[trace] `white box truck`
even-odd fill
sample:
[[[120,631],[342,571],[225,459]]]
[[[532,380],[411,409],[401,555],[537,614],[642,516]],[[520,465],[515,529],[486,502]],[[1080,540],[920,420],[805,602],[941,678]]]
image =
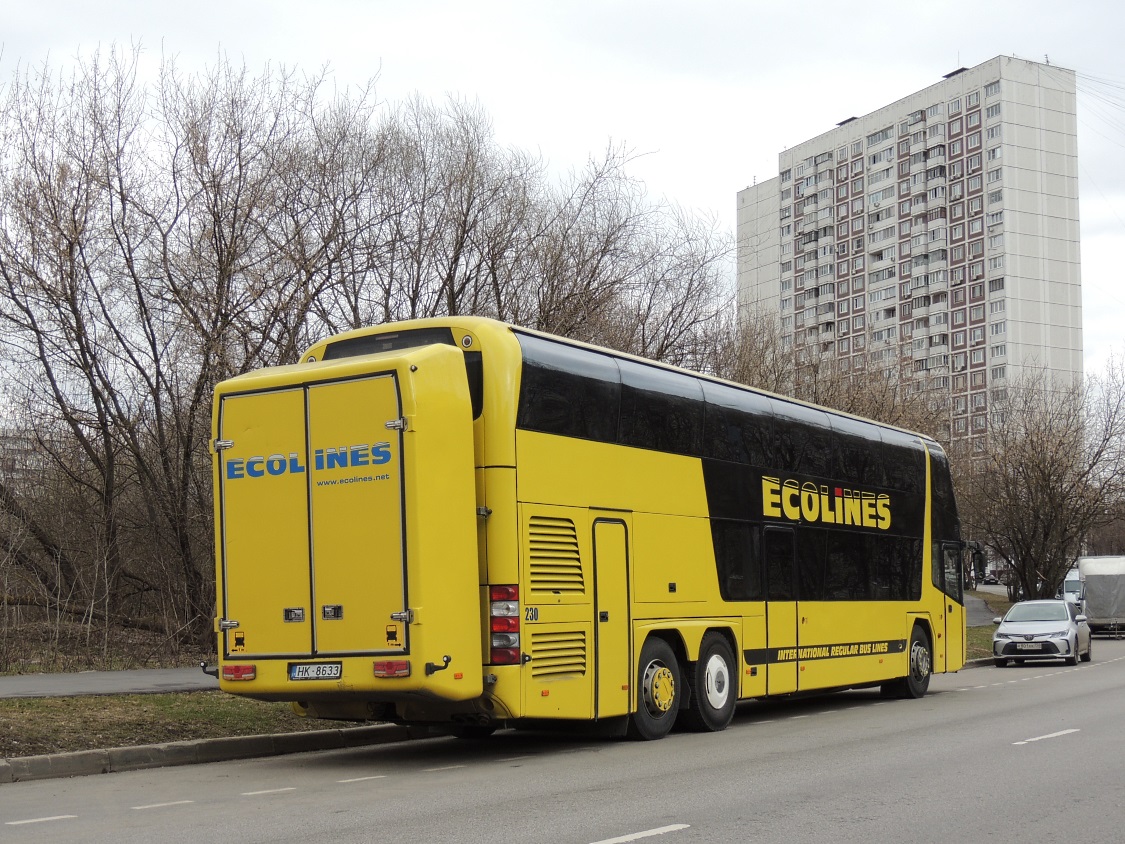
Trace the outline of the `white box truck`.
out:
[[[1125,631],[1125,556],[1092,556],[1079,558],[1079,569],[1085,585],[1085,611],[1091,632],[1120,634]]]

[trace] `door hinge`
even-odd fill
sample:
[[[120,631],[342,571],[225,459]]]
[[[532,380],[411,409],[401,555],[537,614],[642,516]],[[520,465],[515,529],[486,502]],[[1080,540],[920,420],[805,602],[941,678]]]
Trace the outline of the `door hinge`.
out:
[[[476,514],[480,517],[484,518],[488,518],[492,513],[491,508],[482,506],[476,508]]]
[[[414,612],[411,608],[407,610],[390,614],[391,620],[401,622],[406,624],[410,624],[414,622]]]
[[[407,420],[405,416],[385,422],[385,429],[404,431],[407,429]]]
[[[219,619],[219,630],[229,630],[237,628],[241,625],[237,620],[224,619]]]
[[[217,453],[223,450],[229,449],[234,446],[234,442],[232,440],[216,439],[212,443],[213,450]]]

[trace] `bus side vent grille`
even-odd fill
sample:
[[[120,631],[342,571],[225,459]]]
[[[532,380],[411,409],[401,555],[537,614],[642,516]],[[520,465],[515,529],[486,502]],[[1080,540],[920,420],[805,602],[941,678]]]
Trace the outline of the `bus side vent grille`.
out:
[[[533,677],[556,677],[568,675],[577,676],[586,674],[586,633],[581,630],[545,633],[531,632],[531,669]]]
[[[569,519],[532,516],[529,525],[529,545],[530,593],[581,594],[586,592],[575,524]]]

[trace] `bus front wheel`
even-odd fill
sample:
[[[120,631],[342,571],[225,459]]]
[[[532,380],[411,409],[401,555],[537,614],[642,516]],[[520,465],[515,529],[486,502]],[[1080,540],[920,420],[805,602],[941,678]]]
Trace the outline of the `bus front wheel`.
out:
[[[907,675],[897,680],[884,684],[882,690],[885,696],[916,699],[924,696],[928,689],[932,672],[932,650],[928,636],[922,627],[914,626],[911,636],[908,655],[909,659]]]
[[[681,680],[678,662],[670,646],[660,638],[650,637],[643,645],[638,667],[636,710],[630,720],[628,730],[630,737],[646,740],[654,740],[664,737],[671,729],[676,719],[680,703],[678,692]]]
[[[683,724],[686,728],[698,732],[723,730],[729,725],[733,717],[738,696],[736,660],[729,644],[722,635],[713,632],[707,634],[702,641],[698,661],[689,667],[690,702],[682,714]]]

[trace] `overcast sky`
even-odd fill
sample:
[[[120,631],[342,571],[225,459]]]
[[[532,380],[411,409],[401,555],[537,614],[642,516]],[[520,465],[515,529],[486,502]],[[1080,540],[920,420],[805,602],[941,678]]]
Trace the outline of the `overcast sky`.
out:
[[[316,70],[328,64],[338,86],[349,86],[375,78],[378,98],[395,102],[415,92],[438,101],[448,93],[479,100],[492,117],[498,142],[538,151],[561,171],[581,165],[613,140],[644,154],[631,168],[653,193],[717,218],[733,231],[737,190],[776,175],[779,151],[927,86],[958,67],[970,67],[998,55],[1012,55],[1069,68],[1077,72],[1086,372],[1099,372],[1111,351],[1125,354],[1125,298],[1120,257],[1125,251],[1125,7],[1119,0],[1076,0],[1069,4],[1031,0],[955,0],[869,3],[731,0],[668,2],[644,0],[201,0],[167,5],[146,0],[0,0],[0,85],[18,63],[65,65],[82,51],[140,42],[154,66],[162,55],[175,55],[182,70],[206,67],[221,52],[257,71],[268,62]]]

